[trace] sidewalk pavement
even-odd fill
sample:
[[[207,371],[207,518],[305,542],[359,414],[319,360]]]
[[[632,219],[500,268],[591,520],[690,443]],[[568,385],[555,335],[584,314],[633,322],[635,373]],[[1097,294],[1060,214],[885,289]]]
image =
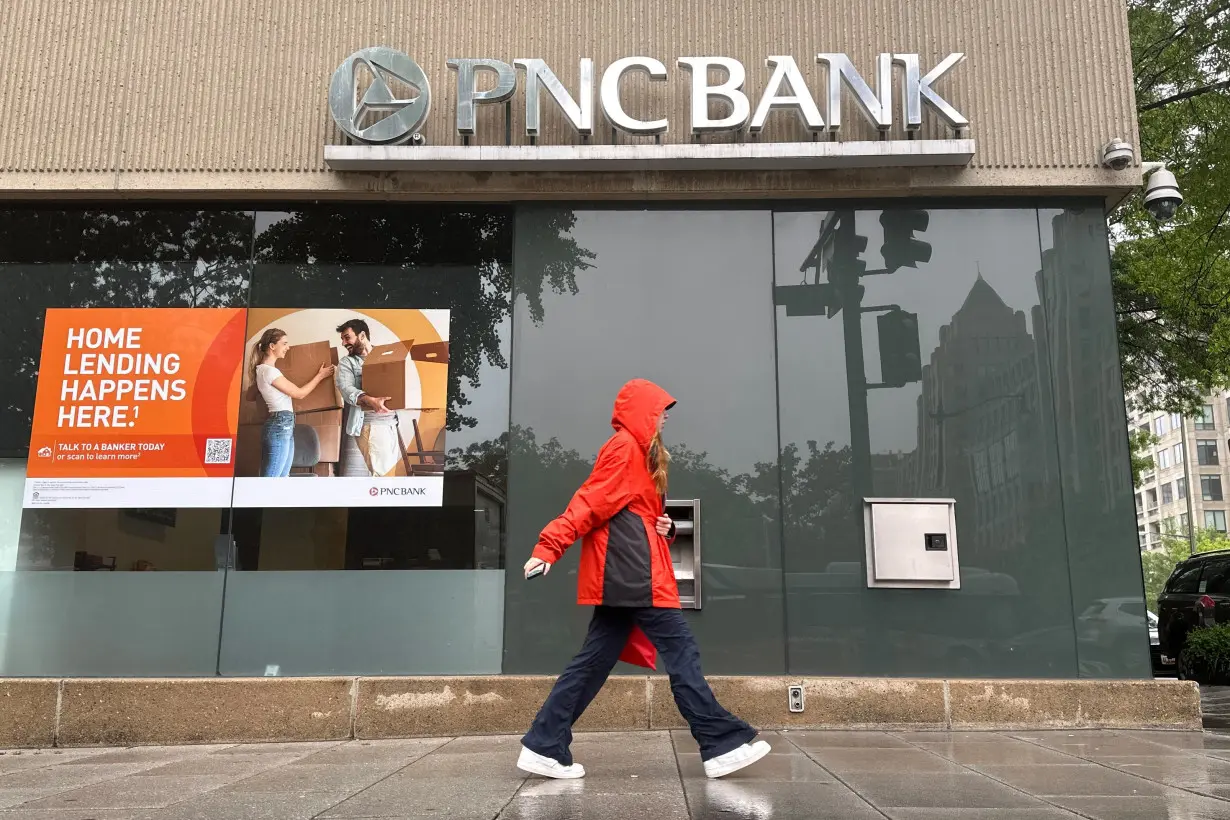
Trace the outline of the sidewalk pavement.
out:
[[[1081,817],[1114,820],[1223,820],[1230,817],[1230,736],[1194,732],[1074,731],[995,733],[795,731],[761,735],[773,744],[773,753],[754,767],[720,781],[705,780],[696,745],[686,732],[578,735],[573,755],[588,768],[584,781],[548,781],[524,776],[514,768],[519,738],[506,736],[384,741],[13,751],[0,753],[0,820],[357,820],[363,818],[482,820],[560,820],[564,818],[682,820],[689,818],[803,818],[853,820],[1056,820]]]

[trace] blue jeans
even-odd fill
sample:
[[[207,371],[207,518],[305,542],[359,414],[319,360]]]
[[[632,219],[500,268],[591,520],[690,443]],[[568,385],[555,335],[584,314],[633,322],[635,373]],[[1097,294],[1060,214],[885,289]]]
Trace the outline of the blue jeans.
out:
[[[616,663],[634,624],[639,626],[658,651],[668,673],[675,702],[699,745],[702,760],[709,760],[731,751],[754,739],[758,731],[721,707],[702,674],[698,647],[681,610],[666,608],[627,608],[599,606],[595,608],[584,646],[558,679],[522,742],[527,749],[571,766],[572,726],[599,691]]]
[[[262,440],[262,460],[261,477],[284,477],[289,476],[294,454],[294,437],[295,417],[292,411],[279,411],[271,414],[264,425]]]

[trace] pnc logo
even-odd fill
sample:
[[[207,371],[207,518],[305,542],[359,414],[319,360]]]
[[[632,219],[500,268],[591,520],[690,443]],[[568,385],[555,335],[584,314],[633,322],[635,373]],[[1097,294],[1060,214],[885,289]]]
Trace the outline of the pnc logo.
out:
[[[427,496],[427,488],[419,487],[393,486],[385,486],[383,487],[373,487],[369,489],[369,494],[373,497],[395,497],[418,496]]]
[[[355,52],[342,63],[332,77],[329,94],[330,112],[338,127],[351,138],[368,144],[395,145],[412,140],[427,117],[430,107],[430,87],[426,75],[418,64],[405,53],[386,47],[371,47]],[[411,97],[399,97],[394,93],[392,81],[407,86],[414,92]],[[361,95],[364,79],[371,79]]]

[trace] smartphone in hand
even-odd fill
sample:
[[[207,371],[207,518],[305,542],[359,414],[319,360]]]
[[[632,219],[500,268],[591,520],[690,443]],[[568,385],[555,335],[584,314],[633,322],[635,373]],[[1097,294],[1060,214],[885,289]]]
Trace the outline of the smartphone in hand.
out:
[[[526,580],[531,580],[542,576],[546,573],[547,565],[545,564],[540,564],[535,567],[526,574]]]

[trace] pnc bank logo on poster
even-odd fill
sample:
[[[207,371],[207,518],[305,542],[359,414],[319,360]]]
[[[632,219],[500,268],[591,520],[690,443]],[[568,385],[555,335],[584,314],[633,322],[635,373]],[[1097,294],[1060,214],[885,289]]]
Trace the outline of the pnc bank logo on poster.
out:
[[[409,496],[427,496],[427,489],[422,487],[386,486],[384,487],[371,487],[368,492],[371,497],[388,497],[401,498]]]
[[[923,127],[923,108],[929,108],[958,133],[971,122],[936,90],[936,84],[965,59],[965,53],[951,53],[927,71],[918,53],[878,53],[874,65],[874,88],[845,53],[814,53],[814,62],[825,67],[827,75],[817,98],[813,93],[797,60],[788,54],[765,58],[771,76],[758,96],[746,89],[748,71],[741,61],[723,56],[679,57],[675,65],[690,75],[690,133],[694,136],[708,133],[746,131],[754,135],[762,132],[774,111],[793,112],[811,133],[836,136],[842,127],[842,101],[848,94],[862,115],[883,135],[894,128],[894,76],[898,76],[900,119],[896,122],[913,135]],[[525,136],[537,138],[541,129],[541,98],[550,97],[571,127],[585,138],[595,134],[595,113],[599,110],[611,128],[632,135],[660,135],[670,130],[669,118],[645,119],[624,108],[623,81],[628,74],[641,74],[658,83],[670,79],[666,65],[653,57],[637,56],[616,59],[603,70],[595,91],[595,62],[589,57],[579,59],[575,96],[543,59],[448,59],[447,66],[455,75],[456,133],[465,139],[476,133],[477,107],[509,102],[522,84],[525,95]],[[329,110],[341,131],[357,142],[372,145],[422,144],[420,130],[430,111],[432,95],[426,71],[407,54],[389,47],[371,47],[352,53],[333,74],[329,89]]]

